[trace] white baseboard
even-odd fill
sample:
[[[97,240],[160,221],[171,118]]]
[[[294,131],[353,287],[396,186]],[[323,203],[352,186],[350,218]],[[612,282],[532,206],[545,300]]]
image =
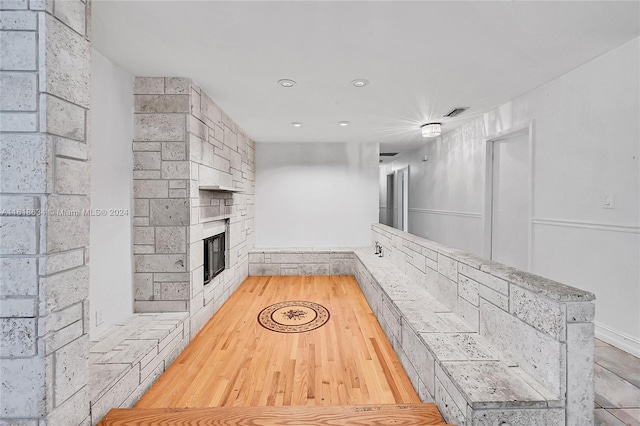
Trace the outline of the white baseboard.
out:
[[[601,324],[595,323],[595,337],[637,357],[640,357],[640,341],[636,338],[608,327]]]

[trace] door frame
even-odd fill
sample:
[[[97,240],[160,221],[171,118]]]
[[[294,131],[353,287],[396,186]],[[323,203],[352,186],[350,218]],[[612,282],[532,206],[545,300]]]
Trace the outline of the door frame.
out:
[[[533,170],[534,162],[534,119],[521,125],[512,127],[503,131],[490,135],[484,139],[485,145],[485,194],[483,214],[484,230],[483,256],[488,259],[492,258],[493,205],[494,142],[521,135],[527,135],[528,150],[529,158],[529,166],[528,183],[530,207],[528,214],[528,235],[527,258],[527,269],[530,273],[532,266],[533,232],[534,188]]]
[[[408,203],[409,181],[409,175],[410,167],[408,164],[406,167],[397,169],[394,171],[394,175],[395,191],[394,197],[396,200],[396,205],[395,207],[398,215],[402,214],[402,229],[399,228],[401,231],[408,232],[408,214],[409,210]],[[398,198],[399,192],[396,188],[398,188],[400,184],[398,177],[398,172],[404,172],[403,189],[402,193],[403,195],[402,203],[400,203]],[[401,205],[402,207],[402,211],[398,210]]]

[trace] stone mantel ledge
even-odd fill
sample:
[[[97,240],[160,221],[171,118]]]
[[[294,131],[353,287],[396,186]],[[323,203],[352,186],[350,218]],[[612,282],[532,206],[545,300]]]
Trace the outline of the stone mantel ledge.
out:
[[[588,302],[596,299],[595,294],[563,284],[541,276],[530,273],[459,250],[441,244],[382,224],[373,224],[371,228],[381,233],[398,237],[414,243],[422,248],[434,251],[476,269],[519,286],[548,298],[562,302]]]

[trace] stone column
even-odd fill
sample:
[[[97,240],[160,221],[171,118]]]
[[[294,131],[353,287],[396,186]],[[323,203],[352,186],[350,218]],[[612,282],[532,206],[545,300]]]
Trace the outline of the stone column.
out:
[[[134,87],[135,101],[133,150],[134,154],[134,265],[135,312],[155,312],[188,311],[189,293],[189,280],[187,234],[190,213],[189,208],[188,183],[190,176],[190,168],[186,138],[187,118],[190,108],[189,102],[190,80],[182,78],[153,78],[136,77]]]
[[[90,58],[90,0],[1,0],[0,6],[0,227],[0,424],[41,425],[77,425],[89,423],[88,361],[89,223],[90,164],[89,159]]]

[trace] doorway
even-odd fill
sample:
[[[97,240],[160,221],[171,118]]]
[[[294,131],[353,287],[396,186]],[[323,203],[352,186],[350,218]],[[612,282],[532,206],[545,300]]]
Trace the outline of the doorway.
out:
[[[390,226],[394,226],[394,216],[395,206],[394,195],[395,191],[394,190],[395,182],[394,173],[391,173],[386,176],[386,208],[384,224]]]
[[[492,260],[527,271],[531,268],[532,201],[532,136],[531,125],[522,128],[508,131],[487,140],[487,160],[485,216],[485,255]]]

